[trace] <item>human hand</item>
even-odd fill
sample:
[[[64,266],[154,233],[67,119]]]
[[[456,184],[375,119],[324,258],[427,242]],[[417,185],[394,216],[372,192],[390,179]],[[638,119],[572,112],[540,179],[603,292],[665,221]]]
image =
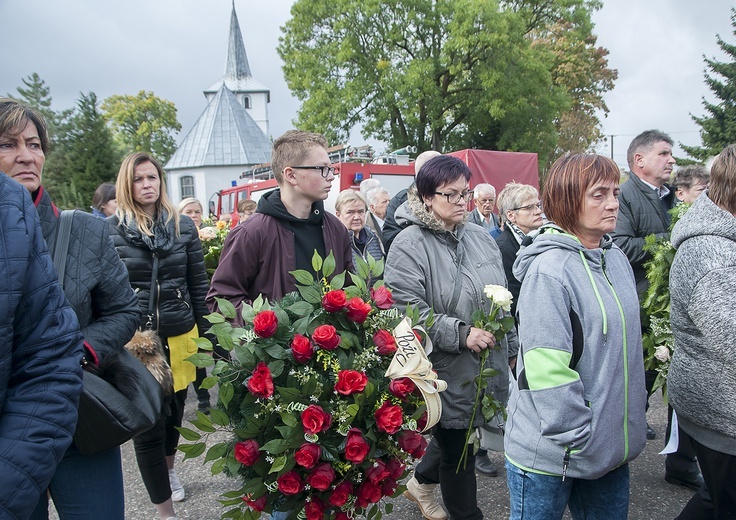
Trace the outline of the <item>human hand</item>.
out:
[[[495,346],[496,340],[492,333],[472,326],[466,340],[466,347],[472,351],[477,353],[488,348]]]

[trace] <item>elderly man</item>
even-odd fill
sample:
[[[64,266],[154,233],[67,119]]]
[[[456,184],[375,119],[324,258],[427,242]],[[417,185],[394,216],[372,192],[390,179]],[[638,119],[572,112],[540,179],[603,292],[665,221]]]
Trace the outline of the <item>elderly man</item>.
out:
[[[493,211],[496,200],[496,191],[495,187],[487,183],[479,183],[474,188],[474,198],[475,210],[469,213],[468,218],[468,222],[474,223],[483,227],[490,232],[494,229],[499,228],[499,217]]]
[[[633,139],[627,151],[627,159],[631,173],[629,178],[621,187],[619,199],[620,206],[616,227],[612,236],[615,243],[624,251],[633,269],[639,297],[646,293],[648,286],[644,264],[652,257],[643,250],[645,237],[652,234],[663,237],[669,234],[670,216],[668,212],[676,203],[675,192],[667,185],[676,162],[672,154],[673,140],[666,134],[657,130],[647,130]],[[698,489],[703,482],[690,437],[680,429],[678,451],[667,456],[665,467],[665,480],[670,483]],[[647,374],[647,388],[650,392],[657,374]],[[647,425],[647,437],[652,440],[656,433]]]
[[[370,190],[366,196],[369,206],[369,211],[366,220],[366,225],[382,240],[382,231],[386,216],[387,207],[391,199],[388,190],[381,186],[379,186]]]

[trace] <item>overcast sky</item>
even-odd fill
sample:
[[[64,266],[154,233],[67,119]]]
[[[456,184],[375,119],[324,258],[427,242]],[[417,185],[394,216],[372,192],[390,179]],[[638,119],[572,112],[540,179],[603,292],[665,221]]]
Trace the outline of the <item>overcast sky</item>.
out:
[[[2,51],[0,55],[0,94],[13,93],[23,78],[36,71],[51,88],[54,110],[72,107],[81,92],[95,91],[100,101],[112,94],[134,94],[145,89],[175,103],[183,129],[177,140],[181,141],[206,106],[202,91],[220,78],[224,72],[231,7],[231,0],[0,0]],[[614,135],[614,157],[620,165],[625,165],[625,151],[632,137],[644,129],[657,128],[669,133],[677,143],[700,144],[699,133],[689,114],[703,115],[702,96],[713,99],[703,81],[704,56],[726,59],[716,44],[716,33],[730,43],[736,43],[730,23],[730,1],[724,0],[603,0],[604,7],[594,15],[599,44],[610,50],[609,65],[620,72],[615,88],[606,97],[610,113],[603,123],[604,134]],[[271,89],[270,117],[271,135],[277,137],[291,127],[299,104],[286,87],[276,49],[281,27],[290,15],[290,0],[234,0],[253,77]],[[610,143],[602,143],[599,153],[610,154]],[[364,142],[356,131],[352,144]]]

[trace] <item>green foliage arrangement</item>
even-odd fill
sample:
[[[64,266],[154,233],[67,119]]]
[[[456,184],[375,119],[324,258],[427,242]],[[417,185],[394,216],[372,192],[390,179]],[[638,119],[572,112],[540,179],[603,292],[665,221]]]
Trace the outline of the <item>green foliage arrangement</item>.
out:
[[[250,520],[261,517],[262,512],[289,511],[289,519],[340,520],[359,518],[379,519],[393,507],[381,499],[398,495],[404,488],[398,484],[412,459],[422,456],[427,442],[418,431],[426,414],[424,400],[409,377],[389,379],[385,375],[398,345],[391,331],[404,318],[394,308],[390,291],[379,281],[370,290],[365,281],[382,273],[383,262],[358,260],[357,274],[349,273],[353,285],[345,286],[346,273],[330,277],[335,271],[335,261],[331,252],[324,261],[315,253],[311,264],[319,279],[302,270],[293,271],[298,291],[285,296],[280,302],[269,303],[260,297],[241,311],[244,328],[231,325],[237,311],[227,300],[218,300],[220,312],[207,316],[220,346],[231,352],[231,362],[218,361],[203,386],[219,385],[219,400],[209,417],[199,412],[193,424],[199,431],[181,427],[182,436],[189,442],[178,446],[187,459],[205,454],[205,462],[212,462],[212,474],[223,473],[241,479],[242,487],[222,494],[223,518]],[[229,433],[231,439],[205,448],[208,435],[221,429]],[[213,364],[211,356],[199,353],[189,359],[200,367]],[[211,351],[210,341],[199,339],[199,347]]]

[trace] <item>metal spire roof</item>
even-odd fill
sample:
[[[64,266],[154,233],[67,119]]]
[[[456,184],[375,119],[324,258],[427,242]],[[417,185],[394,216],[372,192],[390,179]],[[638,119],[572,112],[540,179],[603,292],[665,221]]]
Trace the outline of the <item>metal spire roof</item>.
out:
[[[226,85],[222,84],[216,94],[209,102],[206,108],[166,165],[166,169],[177,169],[210,166],[249,165],[271,162],[271,141],[238,101],[233,93]]]
[[[269,102],[270,100],[270,93],[269,89],[253,78],[250,69],[246,53],[243,39],[233,0],[233,6],[231,16],[227,58],[225,70],[225,74],[215,83],[203,92],[206,94],[216,93],[224,82],[232,92],[265,92],[269,94]]]

